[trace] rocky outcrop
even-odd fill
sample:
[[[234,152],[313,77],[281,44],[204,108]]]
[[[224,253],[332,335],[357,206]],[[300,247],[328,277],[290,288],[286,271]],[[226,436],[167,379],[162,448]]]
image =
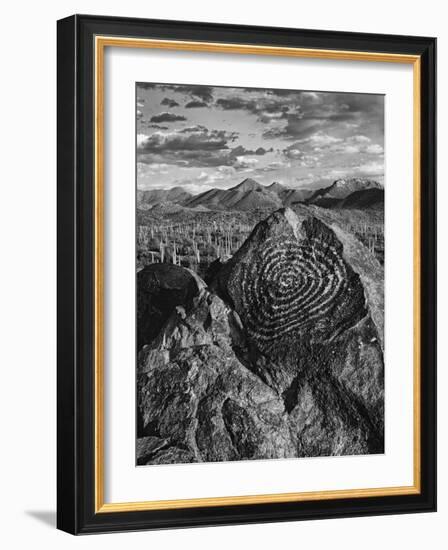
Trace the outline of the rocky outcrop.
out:
[[[280,210],[259,224],[243,246],[223,268],[212,286],[237,312],[245,329],[246,345],[243,355],[245,363],[284,398],[285,405],[292,418],[296,418],[299,455],[314,455],[383,452],[383,431],[384,371],[382,345],[383,313],[381,296],[383,279],[380,265],[366,265],[366,250],[357,240],[339,228],[332,228],[302,206],[299,218],[291,209]]]
[[[271,388],[239,361],[233,348],[244,339],[238,317],[219,297],[203,289],[188,311],[179,306],[151,346],[146,346],[139,355],[138,382],[138,407],[141,418],[141,435],[143,439],[138,450],[138,464],[144,464],[199,461],[216,461],[295,456],[295,446],[291,437],[289,421],[282,398]]]
[[[176,304],[156,336],[141,351],[138,358],[139,464],[145,464],[380,453],[384,448],[383,284],[382,268],[356,239],[303,205],[297,215],[290,209],[279,210],[258,224],[238,252],[217,270],[208,287],[195,279],[195,291],[181,304]]]
[[[150,343],[158,333],[177,305],[184,305],[190,303],[192,298],[198,293],[198,280],[194,274],[188,270],[174,264],[157,263],[144,267],[137,275],[137,350],[141,349],[143,345]]]

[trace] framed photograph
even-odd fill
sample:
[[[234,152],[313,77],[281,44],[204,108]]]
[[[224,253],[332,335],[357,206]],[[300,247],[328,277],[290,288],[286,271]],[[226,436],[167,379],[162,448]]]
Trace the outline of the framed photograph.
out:
[[[436,426],[435,67],[436,39],[431,38],[75,15],[58,22],[58,527],[72,534],[433,511],[436,507]]]

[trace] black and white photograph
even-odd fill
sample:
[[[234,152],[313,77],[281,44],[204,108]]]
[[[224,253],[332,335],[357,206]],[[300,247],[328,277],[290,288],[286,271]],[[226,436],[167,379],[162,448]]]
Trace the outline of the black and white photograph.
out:
[[[384,96],[368,94],[142,83],[136,85],[137,210],[136,214],[137,326],[137,465],[378,454],[384,453]]]

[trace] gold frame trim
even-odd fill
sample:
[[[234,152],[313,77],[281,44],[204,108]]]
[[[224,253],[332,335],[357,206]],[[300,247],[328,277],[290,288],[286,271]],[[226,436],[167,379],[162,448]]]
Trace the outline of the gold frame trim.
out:
[[[421,178],[420,174],[421,136],[420,130],[421,110],[420,88],[421,82],[421,56],[395,54],[300,48],[260,46],[247,44],[232,44],[205,42],[127,38],[108,36],[96,36],[94,45],[95,65],[95,258],[95,306],[94,311],[95,341],[94,348],[95,392],[95,419],[94,432],[95,436],[94,501],[95,513],[174,509],[270,503],[292,502],[421,494],[421,391],[420,380],[421,358],[420,326],[421,304],[420,288],[421,266]],[[170,50],[261,55],[376,62],[404,63],[413,65],[413,146],[414,202],[413,221],[414,257],[413,274],[414,278],[413,293],[414,300],[413,311],[414,318],[413,385],[413,436],[414,440],[413,451],[414,462],[413,475],[413,485],[407,486],[270,494],[137,502],[104,503],[104,304],[104,52],[106,47],[149,48]]]

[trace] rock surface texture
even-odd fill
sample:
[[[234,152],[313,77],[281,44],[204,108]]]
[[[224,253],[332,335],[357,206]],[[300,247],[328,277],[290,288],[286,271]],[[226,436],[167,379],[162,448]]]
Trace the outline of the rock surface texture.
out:
[[[142,346],[152,341],[171,314],[176,306],[188,304],[198,292],[198,285],[196,276],[188,270],[174,264],[156,263],[148,266],[137,273],[137,350],[140,350]]]
[[[383,281],[382,268],[360,242],[309,207],[301,206],[295,212],[283,208],[258,224],[238,252],[218,270],[209,286],[194,277],[184,302],[175,304],[156,335],[140,339],[145,342],[138,356],[138,427],[137,464],[147,464],[383,453],[384,449]],[[157,303],[152,285],[150,304]]]

